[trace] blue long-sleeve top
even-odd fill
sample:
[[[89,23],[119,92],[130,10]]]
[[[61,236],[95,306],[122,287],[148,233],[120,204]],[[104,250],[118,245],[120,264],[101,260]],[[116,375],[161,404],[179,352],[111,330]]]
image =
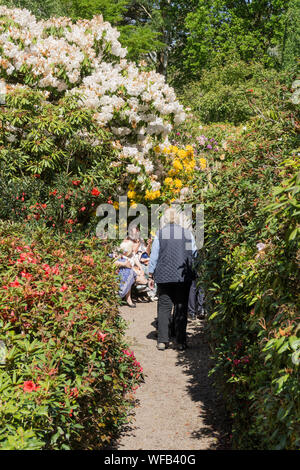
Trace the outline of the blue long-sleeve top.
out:
[[[158,260],[160,247],[158,235],[156,233],[156,235],[153,241],[151,250],[149,266],[149,274],[153,274],[155,270],[157,263]],[[191,233],[191,237],[192,251],[193,257],[196,257],[198,252],[194,237]]]

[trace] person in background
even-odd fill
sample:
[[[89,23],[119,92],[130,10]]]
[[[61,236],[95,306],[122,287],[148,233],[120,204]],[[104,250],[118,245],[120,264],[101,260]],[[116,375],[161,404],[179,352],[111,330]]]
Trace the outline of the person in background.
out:
[[[147,239],[147,245],[145,242],[141,237],[140,235],[140,231],[137,226],[132,226],[130,227],[129,228],[128,235],[127,239],[133,241],[133,242],[138,244],[138,246],[137,253],[140,255],[144,253],[145,251],[150,257],[152,239]]]
[[[201,287],[197,287],[197,281],[196,279],[192,281],[192,282],[189,295],[188,306],[188,318],[191,320],[202,319],[205,317],[204,306],[203,307],[204,301],[204,292],[202,288]]]
[[[194,273],[193,266],[197,252],[195,241],[192,232],[188,229],[183,227],[183,220],[174,208],[169,208],[164,215],[165,224],[158,231],[153,241],[150,258],[149,271],[149,288],[153,287],[156,280],[158,293],[158,331],[157,348],[162,351],[169,345],[169,329],[172,311],[174,307],[174,332],[178,350],[182,351],[187,347],[186,336],[188,301],[191,284],[194,279]]]
[[[120,277],[119,296],[126,301],[127,305],[132,308],[136,308],[136,306],[133,302],[131,296],[131,290],[136,281],[137,275],[133,268],[132,261],[128,258],[131,256],[133,247],[132,242],[128,241],[123,241],[120,246],[121,256],[115,259],[114,264],[118,269],[118,273]]]
[[[142,265],[146,278],[149,279],[149,267],[150,257],[147,252],[143,252],[139,257],[141,265]],[[157,291],[157,287],[155,284],[152,290],[148,286],[146,292],[148,299],[149,297],[150,301],[155,301],[159,299],[156,296]]]

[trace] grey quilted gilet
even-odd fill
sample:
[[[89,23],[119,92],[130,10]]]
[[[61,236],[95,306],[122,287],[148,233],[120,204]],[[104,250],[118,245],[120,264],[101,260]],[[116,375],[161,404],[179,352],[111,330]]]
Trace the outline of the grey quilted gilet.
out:
[[[193,278],[193,271],[192,267],[193,261],[191,241],[192,235],[190,231],[176,224],[168,224],[158,231],[159,244],[159,255],[156,267],[154,273],[154,278],[157,283],[169,283],[190,282]]]

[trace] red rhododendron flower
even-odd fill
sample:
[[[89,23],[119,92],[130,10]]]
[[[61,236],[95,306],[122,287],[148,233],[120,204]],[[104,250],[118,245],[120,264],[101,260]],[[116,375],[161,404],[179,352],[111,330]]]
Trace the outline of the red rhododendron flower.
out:
[[[62,284],[64,285],[59,289],[60,291],[61,292],[65,292],[63,291],[67,290],[68,286],[66,284]]]
[[[9,283],[9,286],[12,287],[19,287],[20,285],[19,281],[18,283],[18,278],[13,282]]]
[[[81,181],[79,180],[73,180],[72,183],[74,186],[77,186],[81,184]]]
[[[36,385],[33,381],[25,381],[23,385],[23,390],[24,392],[28,392],[37,391],[40,387]]]
[[[95,196],[99,196],[101,194],[99,190],[97,188],[93,188],[93,190],[91,192],[92,195]]]
[[[86,209],[86,207],[84,206],[83,207],[82,206],[80,210],[82,211],[85,211]]]
[[[103,334],[101,331],[97,333],[97,337],[99,341],[104,341],[104,340],[107,335],[108,334]]]
[[[25,278],[30,280],[33,276],[31,274],[24,271],[22,271],[21,274],[22,277],[26,277]]]

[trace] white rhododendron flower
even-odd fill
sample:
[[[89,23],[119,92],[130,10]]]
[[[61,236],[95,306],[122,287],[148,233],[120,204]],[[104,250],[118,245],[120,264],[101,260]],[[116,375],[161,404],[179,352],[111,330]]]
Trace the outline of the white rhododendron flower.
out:
[[[65,95],[78,96],[78,106],[94,110],[93,119],[99,126],[111,131],[115,138],[114,148],[119,150],[120,158],[125,159],[126,171],[130,174],[143,173],[147,179],[155,170],[155,161],[156,155],[153,149],[162,143],[162,150],[172,129],[171,121],[177,125],[182,123],[186,116],[183,107],[177,100],[173,88],[166,84],[164,77],[154,71],[143,71],[136,65],[126,60],[127,50],[120,45],[119,38],[120,33],[99,15],[90,20],[82,19],[73,24],[72,20],[64,17],[38,21],[27,9],[11,9],[0,5],[0,66],[3,79],[2,89],[24,86],[29,88],[43,91],[45,99],[54,102]],[[153,183],[151,188],[159,188],[157,183]],[[81,137],[88,140],[88,136]],[[13,136],[8,138],[13,141]]]
[[[131,164],[129,165],[128,165],[126,169],[127,169],[127,172],[131,174],[135,174],[140,173],[141,169],[141,168],[132,164]]]

